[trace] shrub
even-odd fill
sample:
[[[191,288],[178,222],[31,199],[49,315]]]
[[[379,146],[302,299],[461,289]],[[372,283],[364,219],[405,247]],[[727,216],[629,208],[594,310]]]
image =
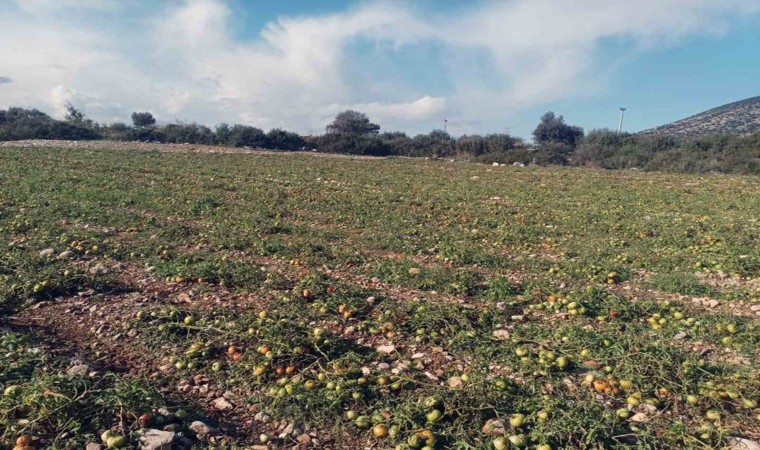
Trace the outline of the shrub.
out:
[[[267,134],[268,148],[280,150],[298,150],[303,149],[305,143],[303,138],[296,133],[286,131],[278,128],[270,130]]]
[[[362,135],[339,133],[329,133],[319,137],[317,149],[322,152],[352,154],[359,155],[386,156],[391,154],[391,148],[377,136]]]

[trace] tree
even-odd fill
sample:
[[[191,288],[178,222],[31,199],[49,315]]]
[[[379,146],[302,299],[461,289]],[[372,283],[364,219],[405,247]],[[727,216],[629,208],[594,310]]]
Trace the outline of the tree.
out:
[[[85,116],[84,112],[76,108],[70,103],[66,101],[65,108],[67,112],[64,119],[68,122],[80,124],[85,121]]]
[[[407,156],[412,156],[414,153],[414,149],[411,138],[405,132],[385,132],[379,135],[379,137],[389,148],[390,153],[394,155]]]
[[[268,148],[283,150],[298,150],[304,147],[305,143],[302,137],[298,133],[290,132],[276,128],[270,130],[267,134]]]
[[[332,123],[327,126],[327,132],[337,134],[371,135],[379,133],[380,126],[371,122],[366,114],[351,110],[347,110],[338,114]]]
[[[455,151],[455,141],[448,133],[442,130],[434,130],[426,135],[421,134],[414,137],[412,143],[415,149],[415,156],[447,157],[453,155]]]
[[[542,145],[550,143],[562,143],[574,147],[580,138],[582,138],[584,133],[582,128],[565,124],[563,116],[556,116],[553,112],[549,111],[541,117],[541,121],[533,132],[534,140],[536,144]]]
[[[230,140],[231,130],[229,124],[225,123],[221,123],[216,126],[215,133],[215,140],[217,144],[224,145],[228,145]]]
[[[318,147],[321,152],[379,156],[386,156],[390,154],[391,148],[376,135],[368,134],[363,135],[344,133],[328,133],[319,137],[318,142]]]
[[[149,112],[133,112],[131,116],[133,123],[135,127],[148,127],[152,126],[156,124],[156,120],[153,115]]]
[[[267,148],[268,146],[268,142],[266,134],[261,129],[251,126],[236,124],[230,130],[227,145],[236,147]]]

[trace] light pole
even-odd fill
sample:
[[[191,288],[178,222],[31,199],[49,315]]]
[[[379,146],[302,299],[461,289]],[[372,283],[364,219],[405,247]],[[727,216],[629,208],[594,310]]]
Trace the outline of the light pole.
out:
[[[446,119],[444,119],[444,133],[448,132],[447,131],[447,124],[448,120]]]
[[[619,122],[618,133],[621,133],[622,131],[624,115],[624,111],[625,112],[627,108],[625,107],[620,107],[620,115]]]

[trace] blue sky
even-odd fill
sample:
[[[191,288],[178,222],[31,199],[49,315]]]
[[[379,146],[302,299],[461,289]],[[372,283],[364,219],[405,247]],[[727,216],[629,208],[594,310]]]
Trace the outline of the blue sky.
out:
[[[676,120],[731,101],[760,95],[760,0],[578,0],[570,3],[551,0],[474,1],[216,0],[0,0],[0,108],[11,106],[36,107],[59,117],[69,101],[100,122],[127,121],[132,110],[151,110],[162,122],[193,121],[210,125],[222,122],[244,123],[265,128],[281,127],[305,133],[319,133],[337,112],[349,108],[364,111],[385,130],[402,130],[412,134],[440,128],[445,118],[453,135],[505,131],[527,138],[544,111],[552,110],[586,129],[617,126],[618,106],[627,106],[625,130],[636,131]]]

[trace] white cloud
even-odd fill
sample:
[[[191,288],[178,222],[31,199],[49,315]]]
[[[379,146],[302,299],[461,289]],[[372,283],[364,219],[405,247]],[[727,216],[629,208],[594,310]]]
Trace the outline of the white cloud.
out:
[[[320,130],[341,109],[350,108],[364,111],[386,128],[396,127],[417,131],[439,127],[443,116],[463,125],[463,131],[495,131],[482,128],[524,108],[593,91],[605,76],[601,50],[605,41],[614,40],[633,53],[676,43],[689,36],[724,32],[733,16],[758,13],[760,2],[725,0],[581,0],[570,2],[535,0],[475,3],[455,13],[437,13],[394,1],[365,3],[343,12],[307,17],[282,17],[268,24],[255,39],[240,40],[236,35],[236,12],[223,0],[184,0],[163,4],[159,12],[151,2],[84,0],[16,0],[17,10],[0,10],[0,53],[4,76],[15,81],[0,87],[0,107],[15,105],[40,107],[60,114],[63,103],[69,100],[98,121],[126,120],[132,110],[150,110],[166,122],[178,119],[205,123],[244,122],[267,128],[278,126],[305,132]],[[430,73],[412,73],[398,56],[412,53],[431,60]],[[114,11],[144,16],[139,22],[120,22]],[[435,88],[416,81],[431,76],[440,81]]]
[[[54,14],[62,10],[80,9],[98,9],[102,10],[113,9],[118,6],[116,0],[16,0],[15,2],[18,8],[24,12],[36,15],[45,15]]]
[[[424,96],[416,100],[409,102],[390,103],[384,102],[376,102],[349,104],[337,104],[331,105],[325,108],[327,114],[331,116],[348,109],[357,110],[361,111],[369,115],[373,119],[381,121],[385,120],[392,121],[418,121],[441,117],[441,114],[445,112],[446,104],[446,99],[442,97]]]

